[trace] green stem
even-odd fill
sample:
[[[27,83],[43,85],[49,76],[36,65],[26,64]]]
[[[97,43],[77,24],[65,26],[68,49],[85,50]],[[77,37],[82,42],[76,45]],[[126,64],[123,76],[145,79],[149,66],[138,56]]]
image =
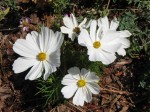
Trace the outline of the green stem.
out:
[[[110,0],[108,0],[107,6],[106,9],[108,9],[110,4]]]

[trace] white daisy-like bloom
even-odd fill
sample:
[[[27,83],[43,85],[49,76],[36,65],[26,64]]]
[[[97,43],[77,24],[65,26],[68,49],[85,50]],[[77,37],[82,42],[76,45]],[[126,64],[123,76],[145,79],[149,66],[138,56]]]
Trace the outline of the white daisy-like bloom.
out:
[[[42,27],[40,33],[33,31],[31,33],[27,34],[26,39],[18,39],[13,46],[13,50],[18,54],[22,56],[15,60],[13,64],[13,69],[15,73],[20,73],[26,70],[31,67],[32,67],[26,76],[25,79],[34,80],[40,77],[41,77],[42,74],[44,74],[43,76],[44,80],[46,80],[50,74],[56,71],[58,69],[55,67],[59,67],[60,65],[60,48],[63,42],[64,36],[59,32],[55,32],[55,33],[50,29],[46,27]]]
[[[102,63],[107,65],[111,63],[116,59],[115,52],[116,52],[120,49],[121,45],[122,44],[118,42],[116,37],[118,37],[119,33],[116,31],[109,31],[106,33],[103,32],[103,28],[101,27],[100,26],[97,31],[97,21],[96,20],[92,20],[91,24],[90,25],[90,33],[85,29],[82,30],[78,38],[78,43],[83,46],[86,46],[88,50],[89,60],[92,61],[101,61]]]
[[[64,85],[65,85],[62,89],[61,91],[65,98],[68,99],[72,97],[74,94],[73,100],[73,104],[77,105],[78,106],[83,106],[85,101],[86,102],[88,103],[91,102],[92,98],[92,93],[94,94],[98,94],[100,92],[100,88],[98,84],[99,78],[99,77],[94,74],[96,73],[89,71],[91,70],[87,70],[84,68],[82,68],[80,72],[80,69],[77,67],[73,67],[68,70],[68,74],[64,77],[61,83]]]
[[[80,32],[85,26],[85,24],[87,20],[85,17],[84,19],[79,25],[78,22],[76,18],[73,14],[68,15],[70,16],[66,15],[65,16],[63,19],[63,22],[65,26],[60,27],[62,33],[67,34],[68,34],[68,36],[73,42],[75,38],[76,37],[80,34]]]
[[[131,47],[130,46],[130,41],[126,38],[132,35],[131,34],[128,30],[124,30],[122,31],[117,31],[119,34],[120,35],[116,36],[117,40],[115,40],[122,44],[120,48],[121,49],[118,49],[117,53],[120,55],[125,56],[126,54],[125,48]],[[119,25],[119,21],[117,21],[117,18],[114,18],[110,23],[109,25],[109,21],[107,16],[106,16],[102,18],[99,18],[98,21],[98,26],[101,27],[102,27],[104,33],[108,33],[110,31],[116,31],[118,27]]]

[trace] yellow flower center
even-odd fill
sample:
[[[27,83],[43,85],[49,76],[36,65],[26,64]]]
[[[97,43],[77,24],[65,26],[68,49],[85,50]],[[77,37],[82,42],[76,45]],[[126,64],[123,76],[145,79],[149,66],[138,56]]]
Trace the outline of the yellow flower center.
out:
[[[21,24],[25,27],[30,25],[29,24],[29,23],[25,21]]]
[[[93,43],[93,47],[97,49],[97,47],[98,49],[101,45],[100,41],[96,41]]]
[[[79,27],[75,27],[73,30],[74,33],[75,31],[78,35],[80,32],[80,28]]]
[[[85,86],[86,82],[85,80],[78,80],[77,85],[79,86],[77,87],[81,87]]]
[[[38,54],[37,57],[39,61],[43,61],[46,60],[46,53],[42,52]]]

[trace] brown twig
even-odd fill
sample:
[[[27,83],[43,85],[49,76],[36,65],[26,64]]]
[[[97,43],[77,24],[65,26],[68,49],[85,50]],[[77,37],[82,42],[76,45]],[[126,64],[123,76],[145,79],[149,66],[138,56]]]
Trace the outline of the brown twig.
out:
[[[113,112],[112,109],[115,103],[120,99],[121,95],[118,95],[112,102],[110,107],[109,112]]]
[[[114,81],[117,82],[118,86],[119,85],[122,89],[123,87],[122,83],[118,80],[116,78],[113,74],[111,76]],[[114,70],[114,72],[115,72],[115,71]]]
[[[4,29],[0,29],[0,32],[5,31],[12,31],[20,29],[18,27],[16,28],[10,28]]]
[[[67,101],[66,106],[72,110],[72,111],[76,111],[74,112],[78,111],[83,112],[87,112],[81,108],[82,107],[76,106],[73,104]],[[73,110],[74,108],[76,110]],[[72,107],[73,109],[71,109]]]
[[[99,95],[102,97],[106,99],[107,100],[109,100],[109,98],[103,95]]]
[[[122,91],[110,89],[100,87],[101,92],[102,91],[106,91],[116,93],[122,95],[123,94],[130,95],[131,93],[124,91]]]
[[[144,10],[144,11],[148,9],[109,9],[111,11],[131,11],[129,10],[134,11],[143,11]]]
[[[113,87],[109,85],[104,86],[115,90],[119,90],[119,88]]]

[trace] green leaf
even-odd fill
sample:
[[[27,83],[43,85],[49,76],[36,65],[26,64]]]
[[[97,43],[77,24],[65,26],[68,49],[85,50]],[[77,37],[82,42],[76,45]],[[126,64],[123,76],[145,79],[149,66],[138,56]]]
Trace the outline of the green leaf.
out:
[[[5,17],[9,12],[10,11],[10,7],[7,8],[7,9],[3,11],[1,9],[0,12],[0,21],[4,19]]]

